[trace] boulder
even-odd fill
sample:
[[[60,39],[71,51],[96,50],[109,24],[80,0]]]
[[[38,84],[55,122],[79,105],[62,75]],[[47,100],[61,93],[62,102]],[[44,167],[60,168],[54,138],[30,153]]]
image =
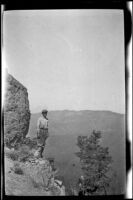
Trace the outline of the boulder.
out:
[[[4,103],[4,141],[7,147],[11,147],[18,143],[25,138],[28,132],[30,119],[30,113],[29,106],[28,93],[26,88],[18,81],[11,75],[7,73],[6,80],[6,87]]]

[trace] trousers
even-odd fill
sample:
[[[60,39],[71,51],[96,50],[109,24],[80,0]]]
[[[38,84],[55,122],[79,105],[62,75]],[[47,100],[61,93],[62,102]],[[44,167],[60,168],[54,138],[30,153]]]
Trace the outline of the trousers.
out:
[[[48,137],[49,136],[48,129],[39,129],[39,130],[37,138],[37,146],[40,147],[44,147],[46,142],[46,140]]]
[[[48,129],[39,129],[38,133],[37,134],[37,147],[38,147],[36,152],[35,152],[34,156],[38,158],[41,157],[42,158],[43,157],[43,153],[46,141],[46,140],[48,137],[49,136]]]

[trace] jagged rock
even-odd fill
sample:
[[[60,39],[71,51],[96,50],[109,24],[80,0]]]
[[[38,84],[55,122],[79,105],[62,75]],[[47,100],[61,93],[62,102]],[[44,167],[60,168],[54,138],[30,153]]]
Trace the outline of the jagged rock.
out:
[[[6,80],[6,92],[4,102],[4,139],[6,146],[10,147],[19,142],[27,135],[29,127],[30,117],[29,103],[27,90],[21,83],[17,81],[14,77],[7,73]]]

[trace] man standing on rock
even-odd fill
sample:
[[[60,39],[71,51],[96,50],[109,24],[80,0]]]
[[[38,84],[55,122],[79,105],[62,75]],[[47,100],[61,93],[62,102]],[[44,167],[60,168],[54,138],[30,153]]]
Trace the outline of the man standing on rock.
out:
[[[42,154],[43,153],[46,141],[46,139],[47,139],[49,135],[48,130],[48,123],[47,112],[49,112],[45,109],[46,110],[42,110],[42,115],[43,116],[39,117],[37,124],[37,144],[38,148],[34,155],[34,156],[39,158],[40,157],[42,158],[43,157]]]

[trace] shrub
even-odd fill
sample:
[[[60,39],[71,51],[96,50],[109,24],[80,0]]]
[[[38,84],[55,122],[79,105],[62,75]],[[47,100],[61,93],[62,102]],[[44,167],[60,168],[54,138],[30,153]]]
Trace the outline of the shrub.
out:
[[[11,150],[5,153],[7,157],[14,161],[26,162],[29,158],[33,157],[33,152],[31,152],[29,147],[27,145],[24,145],[20,146],[18,150],[14,150],[14,151]]]
[[[32,138],[32,139],[28,137],[27,137],[23,139],[20,145],[23,146],[24,145],[28,147],[29,147],[30,151],[32,149],[35,149],[37,145],[37,138]]]
[[[23,147],[22,145],[18,151],[19,156],[18,159],[20,162],[26,162],[29,158],[33,157],[33,153],[32,153],[27,145],[23,145]]]
[[[19,155],[17,151],[8,151],[10,152],[6,152],[6,156],[12,160],[15,161],[17,161],[19,157]]]
[[[15,163],[14,164],[13,169],[14,173],[21,175],[25,174],[24,173],[21,167],[20,168],[20,164],[17,162]]]

